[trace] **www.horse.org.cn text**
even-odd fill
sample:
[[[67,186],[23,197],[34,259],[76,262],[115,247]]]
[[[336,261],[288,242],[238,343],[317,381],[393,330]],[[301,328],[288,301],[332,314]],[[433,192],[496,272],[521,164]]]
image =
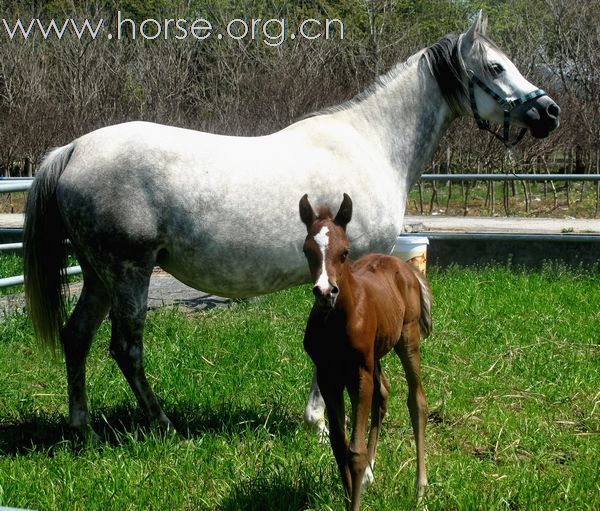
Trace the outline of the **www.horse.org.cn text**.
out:
[[[204,17],[191,20],[180,18],[146,19],[138,21],[122,16],[121,10],[117,12],[113,21],[102,18],[96,20],[67,18],[63,20],[43,20],[39,18],[15,19],[2,18],[1,37],[24,41],[38,37],[61,40],[71,38],[82,40],[98,40],[103,38],[111,40],[140,39],[152,41],[169,40],[179,41],[189,39],[201,41],[215,38],[219,40],[228,39],[247,42],[258,42],[270,46],[281,46],[285,41],[302,40],[343,40],[345,36],[345,28],[341,19],[325,19],[308,18],[293,24],[288,22],[285,18],[267,18],[254,17],[250,19],[234,18],[223,24],[217,24]]]

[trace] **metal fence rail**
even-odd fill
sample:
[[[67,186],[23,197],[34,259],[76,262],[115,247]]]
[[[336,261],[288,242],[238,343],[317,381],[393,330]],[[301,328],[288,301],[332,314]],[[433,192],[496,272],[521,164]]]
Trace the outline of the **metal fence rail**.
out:
[[[463,174],[424,174],[420,176],[420,181],[446,181],[450,182],[473,181],[521,181],[538,182],[561,181],[595,181],[600,182],[600,174],[525,174],[521,173],[487,174]],[[429,233],[412,233],[412,235],[425,235],[432,238],[447,239],[451,237],[465,239],[476,237],[481,240],[485,238],[492,239],[507,238],[520,239],[541,240],[542,237],[555,240],[588,241],[597,241],[599,236],[589,235],[575,235],[571,234],[561,235],[512,234],[508,233],[500,234],[464,233]],[[25,178],[0,178],[0,193],[24,192],[28,191],[34,178]],[[22,275],[0,279],[0,288],[22,284],[25,278]],[[22,250],[22,243],[9,243],[0,245],[0,251]],[[0,229],[0,234],[17,234],[22,235],[22,228]],[[73,275],[81,273],[81,268],[77,266],[66,268],[66,275]]]
[[[0,178],[0,193],[27,192],[31,186],[34,178]],[[0,288],[9,287],[24,284],[24,275],[19,275],[5,278],[0,278]],[[0,253],[6,251],[17,251],[22,249],[23,244],[20,242],[16,243],[12,243],[0,244]],[[80,266],[73,266],[65,269],[65,275],[73,275],[80,274],[82,271]],[[22,235],[22,229],[16,228],[0,229],[0,234],[10,233]]]
[[[600,174],[540,174],[506,173],[504,174],[422,174],[419,180],[428,181],[509,181],[513,180],[518,181],[533,181],[537,182],[560,181],[600,181]]]
[[[34,178],[0,178],[0,193],[25,192],[30,188]]]
[[[18,276],[9,277],[0,279],[0,288],[13,286],[20,285],[24,283],[24,278],[23,274]],[[74,266],[72,267],[68,267],[63,273],[68,276],[72,275],[76,275],[82,273],[81,266]]]

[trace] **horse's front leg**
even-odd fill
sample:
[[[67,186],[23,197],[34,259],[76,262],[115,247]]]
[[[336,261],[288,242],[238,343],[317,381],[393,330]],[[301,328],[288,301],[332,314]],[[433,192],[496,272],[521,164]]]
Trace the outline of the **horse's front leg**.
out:
[[[363,491],[374,482],[374,475],[373,474],[379,436],[380,427],[388,408],[388,399],[390,388],[388,381],[382,371],[380,362],[378,360],[375,367],[374,380],[374,388],[371,412],[371,426],[368,439],[368,465],[365,471],[361,486]]]
[[[305,410],[304,415],[304,420],[306,425],[317,430],[319,434],[319,440],[323,443],[327,441],[327,437],[329,433],[325,421],[325,402],[321,393],[317,380],[317,371],[315,367],[312,381],[311,390]]]
[[[352,405],[352,434],[348,452],[348,460],[352,481],[351,506],[352,511],[359,511],[360,501],[363,480],[368,462],[368,451],[365,439],[372,402],[374,385],[373,380],[373,369],[360,365],[353,381],[348,388]]]
[[[348,503],[351,496],[351,475],[348,464],[348,446],[346,438],[345,423],[344,396],[343,397],[344,386],[343,381],[339,374],[329,368],[319,371],[317,368],[317,380],[322,392],[322,395],[325,403],[330,427],[329,438],[330,442],[340,473],[345,492]]]

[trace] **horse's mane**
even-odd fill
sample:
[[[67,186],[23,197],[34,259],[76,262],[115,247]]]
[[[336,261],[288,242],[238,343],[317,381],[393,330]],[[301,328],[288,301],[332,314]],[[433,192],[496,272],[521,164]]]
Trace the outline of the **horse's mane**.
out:
[[[460,55],[460,37],[454,34],[448,34],[425,50],[423,57],[427,63],[430,70],[437,82],[443,95],[454,110],[457,110],[467,97],[467,91],[464,81],[465,73],[464,68],[464,64]]]
[[[425,50],[423,57],[426,61],[442,92],[451,107],[456,111],[460,111],[461,105],[468,101],[466,69],[460,51],[462,40],[462,35],[448,34]],[[477,65],[477,72],[480,76],[490,79],[492,77],[486,64],[488,60],[486,46],[492,47],[497,51],[504,55],[503,51],[490,39],[485,34],[477,33],[474,42],[472,51]]]
[[[451,108],[457,111],[461,111],[461,106],[468,103],[467,83],[465,66],[460,51],[462,35],[450,33],[443,37],[435,43],[409,58],[404,62],[397,64],[388,72],[376,78],[373,84],[352,98],[338,105],[324,108],[304,115],[299,120],[346,110],[362,102],[392,81],[406,69],[416,56],[426,62]],[[478,73],[489,79],[490,75],[486,64],[487,60],[486,44],[503,54],[502,50],[490,39],[484,34],[478,33],[475,38],[473,50],[478,66]]]

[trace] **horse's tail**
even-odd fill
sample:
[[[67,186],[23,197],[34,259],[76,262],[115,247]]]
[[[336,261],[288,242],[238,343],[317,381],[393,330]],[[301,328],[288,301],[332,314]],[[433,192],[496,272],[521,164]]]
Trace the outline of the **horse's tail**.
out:
[[[415,272],[420,286],[420,295],[421,311],[419,323],[421,334],[424,338],[430,335],[432,328],[432,319],[431,314],[432,300],[432,292],[427,280],[422,272],[415,268]]]
[[[60,177],[71,157],[74,148],[73,144],[51,150],[43,160],[28,194],[25,212],[25,219],[23,245],[25,285],[26,300],[36,336],[41,343],[49,347],[54,351],[60,336],[60,331],[66,319],[66,306],[64,292],[67,251],[64,239],[66,234],[65,227],[59,212],[56,195],[56,188]]]

